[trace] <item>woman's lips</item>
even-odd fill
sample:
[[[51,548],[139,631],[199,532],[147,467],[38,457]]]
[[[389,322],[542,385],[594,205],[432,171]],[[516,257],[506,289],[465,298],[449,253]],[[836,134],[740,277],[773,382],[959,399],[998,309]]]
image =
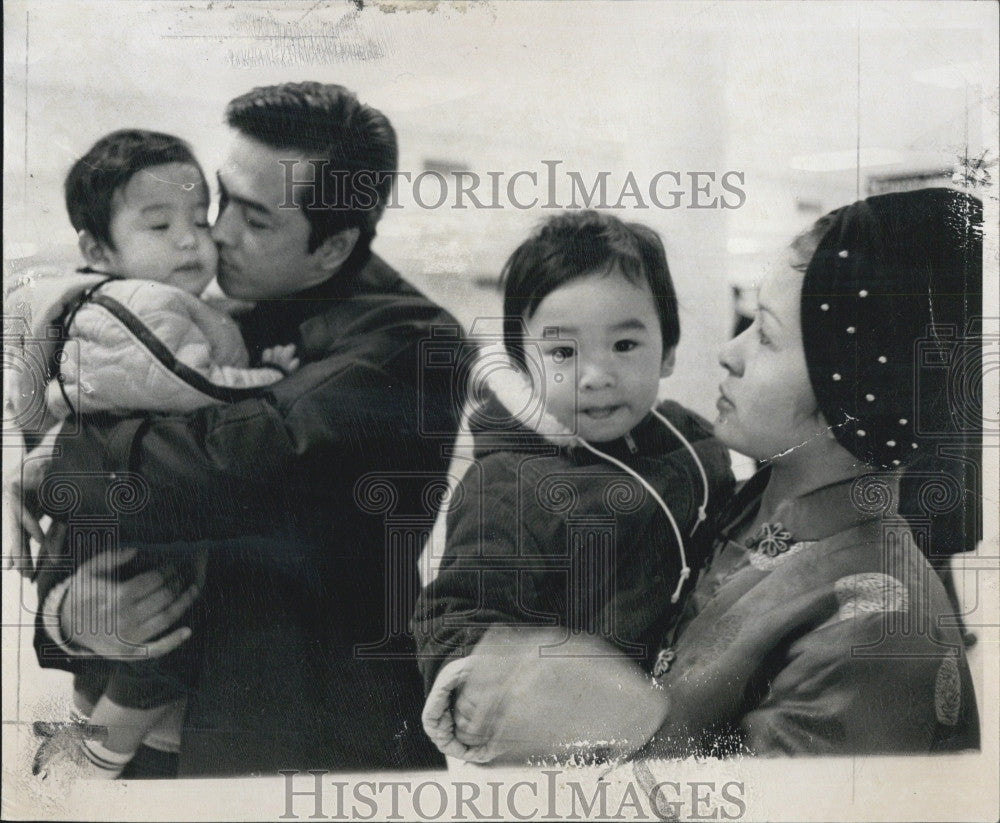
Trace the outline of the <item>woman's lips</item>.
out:
[[[719,391],[720,395],[716,403],[716,407],[719,412],[729,411],[735,408],[735,406],[720,386]]]

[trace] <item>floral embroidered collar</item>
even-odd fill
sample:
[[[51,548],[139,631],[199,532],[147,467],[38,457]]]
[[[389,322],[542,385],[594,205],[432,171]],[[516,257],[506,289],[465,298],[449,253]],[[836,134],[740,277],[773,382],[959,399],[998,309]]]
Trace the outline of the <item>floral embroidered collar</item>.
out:
[[[787,551],[793,542],[791,534],[780,522],[762,524],[757,534],[753,537],[746,540],[745,544],[748,549],[760,552],[770,557],[774,557]]]

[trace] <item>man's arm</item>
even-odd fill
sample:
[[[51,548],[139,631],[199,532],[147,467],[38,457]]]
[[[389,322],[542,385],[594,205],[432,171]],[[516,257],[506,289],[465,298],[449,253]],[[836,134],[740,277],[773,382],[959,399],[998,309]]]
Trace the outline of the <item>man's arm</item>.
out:
[[[83,420],[79,435],[62,438],[63,455],[53,466],[45,482],[70,481],[78,498],[77,512],[105,511],[108,488],[116,471],[137,473],[149,488],[149,506],[143,511],[118,516],[121,539],[158,542],[168,539],[197,539],[263,532],[273,527],[275,508],[296,506],[296,495],[314,486],[321,466],[333,476],[350,456],[363,461],[368,471],[419,462],[433,444],[421,438],[420,403],[425,417],[436,414],[439,425],[457,427],[457,413],[451,409],[446,387],[433,387],[421,397],[413,382],[405,383],[370,365],[324,360],[304,366],[291,376],[271,387],[267,397],[204,408],[187,415],[153,415],[125,419],[96,416]]]

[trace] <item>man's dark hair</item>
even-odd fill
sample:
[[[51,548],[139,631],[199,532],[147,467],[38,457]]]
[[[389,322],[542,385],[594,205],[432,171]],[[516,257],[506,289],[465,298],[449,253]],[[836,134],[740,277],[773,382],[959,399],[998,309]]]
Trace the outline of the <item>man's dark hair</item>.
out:
[[[66,205],[70,220],[76,231],[86,230],[99,242],[115,248],[110,233],[110,225],[113,214],[112,204],[114,193],[126,185],[135,174],[147,168],[172,163],[192,164],[201,173],[201,169],[188,145],[178,138],[167,134],[142,130],[131,129],[115,131],[99,139],[85,155],[75,162],[67,175],[64,186]]]
[[[361,103],[353,93],[340,85],[303,82],[256,88],[230,102],[225,113],[228,125],[245,135],[270,147],[303,155],[311,163],[323,164],[326,185],[323,197],[315,196],[313,205],[301,204],[310,223],[309,252],[315,251],[327,238],[345,229],[357,227],[360,231],[359,246],[366,247],[373,237],[391,191],[398,160],[396,134],[388,119],[379,111]],[[311,180],[312,170],[296,171],[296,179]]]
[[[582,276],[618,272],[635,285],[646,283],[650,287],[660,322],[664,353],[677,345],[680,335],[677,301],[662,241],[656,232],[641,224],[624,222],[613,216],[593,211],[574,211],[555,216],[544,223],[539,230],[517,248],[505,264],[500,280],[503,290],[504,342],[509,354],[520,366],[525,367],[523,319],[531,317],[545,297],[558,288]]]

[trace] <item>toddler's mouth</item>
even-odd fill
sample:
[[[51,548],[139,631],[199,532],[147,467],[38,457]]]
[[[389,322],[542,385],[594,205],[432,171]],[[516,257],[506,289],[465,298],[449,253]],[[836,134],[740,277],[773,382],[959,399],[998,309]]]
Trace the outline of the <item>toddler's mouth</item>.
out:
[[[580,411],[588,418],[595,420],[605,419],[611,416],[618,410],[623,407],[620,405],[613,405],[609,406],[593,407],[584,408]]]

